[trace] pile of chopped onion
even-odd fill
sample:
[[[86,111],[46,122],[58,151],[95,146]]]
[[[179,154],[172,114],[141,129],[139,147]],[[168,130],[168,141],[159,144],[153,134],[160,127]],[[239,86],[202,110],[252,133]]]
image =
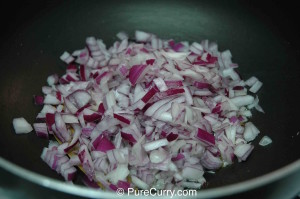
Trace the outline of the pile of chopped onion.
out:
[[[176,42],[172,40],[163,40],[152,34],[136,30],[134,40],[129,40],[127,34],[123,32],[116,34],[120,41],[116,41],[108,50],[103,41],[92,37],[86,38],[86,47],[72,53],[64,52],[60,58],[67,64],[66,73],[60,77],[55,74],[47,78],[48,86],[42,88],[43,96],[34,96],[36,104],[44,106],[36,118],[42,122],[33,125],[37,135],[46,138],[55,137],[57,141],[50,141],[49,146],[43,150],[41,157],[50,167],[58,172],[68,181],[73,180],[78,166],[86,175],[85,184],[92,187],[100,186],[108,190],[133,187],[143,189],[154,187],[158,189],[179,189],[188,188],[199,189],[205,182],[203,173],[214,171],[233,163],[235,158],[239,161],[245,161],[255,146],[250,144],[260,132],[256,126],[248,120],[252,115],[251,108],[263,112],[257,96],[253,96],[247,92],[256,93],[263,84],[254,76],[244,82],[236,71],[238,65],[232,62],[230,50],[219,52],[217,44],[206,40],[200,43]]]

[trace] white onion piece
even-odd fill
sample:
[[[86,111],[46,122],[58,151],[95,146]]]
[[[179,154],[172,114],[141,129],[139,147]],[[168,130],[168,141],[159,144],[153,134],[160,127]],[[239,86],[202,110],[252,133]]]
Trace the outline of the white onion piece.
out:
[[[246,79],[245,84],[249,86],[252,86],[259,80],[255,77],[254,76],[250,77],[247,81]]]
[[[53,92],[53,88],[48,86],[43,86],[42,88],[42,92],[45,94],[49,94]]]
[[[173,153],[177,154],[179,149],[184,146],[186,145],[186,141],[184,140],[178,140],[171,145],[171,149],[172,153]]]
[[[13,126],[16,134],[25,134],[31,132],[33,129],[31,125],[23,118],[14,118],[13,121]]]
[[[272,139],[270,137],[266,136],[265,136],[260,140],[259,145],[264,146],[266,146],[272,143]]]
[[[244,161],[246,160],[253,149],[254,147],[252,145],[248,144],[240,144],[236,146],[234,150],[234,153],[237,157],[239,161]]]
[[[78,108],[80,108],[84,106],[89,103],[91,99],[91,95],[87,92],[83,90],[78,90],[74,92],[68,96],[68,99]]]
[[[166,91],[168,88],[165,83],[163,79],[161,78],[157,78],[153,80],[153,81],[157,87],[160,91],[161,92]]]
[[[141,31],[137,30],[136,32],[135,30],[135,37],[137,41],[143,42],[150,41],[151,37],[151,34]]]
[[[140,179],[135,176],[131,176],[132,183],[136,185],[138,188],[146,190],[149,189],[149,185],[144,182]]]
[[[187,181],[183,181],[181,184],[183,187],[193,189],[200,189],[202,185],[202,183],[192,182]]]
[[[201,179],[204,173],[204,172],[201,166],[199,165],[195,165],[195,167],[187,167],[183,168],[182,172],[182,176],[185,180],[186,179],[193,181],[197,181]]]
[[[254,97],[249,95],[245,95],[247,96],[240,96],[232,98],[231,100],[233,104],[239,107],[248,105],[252,103],[253,103],[254,99]]]
[[[260,112],[265,113],[261,106],[260,106],[258,103],[255,107],[256,110]]]
[[[201,163],[203,166],[204,167],[211,170],[215,170],[220,168],[221,166],[222,168],[223,163],[221,159],[219,157],[215,157],[211,152],[207,150],[201,158]]]
[[[202,45],[196,42],[193,42],[190,47],[190,51],[196,54],[200,55],[204,49],[203,49]]]
[[[56,128],[58,132],[61,136],[64,139],[62,140],[60,141],[68,141],[72,138],[71,137],[67,129],[65,122],[64,122],[62,117],[60,113],[56,112],[58,113],[55,113],[55,122]]]
[[[68,98],[64,98],[64,101],[67,109],[73,114],[77,113],[78,110],[75,106]]]
[[[48,85],[51,86],[57,83],[59,79],[58,75],[56,74],[48,76],[47,81]]]
[[[57,105],[61,103],[61,101],[56,98],[58,97],[51,95],[53,94],[47,94],[44,99],[44,104],[46,104]]]
[[[148,116],[153,116],[154,113],[161,107],[174,99],[175,98],[166,98],[168,99],[161,100],[157,102],[148,108],[146,112],[144,114]]]
[[[163,55],[166,57],[171,59],[182,60],[186,59],[186,58],[189,54],[189,52],[163,52]]]
[[[74,59],[69,53],[65,51],[60,57],[61,60],[68,64],[72,62],[73,60],[74,62]]]
[[[262,87],[263,83],[258,80],[253,84],[255,85],[251,85],[253,86],[249,89],[250,92],[255,93]]]
[[[109,173],[107,174],[106,178],[112,182],[112,183],[116,184],[119,180],[124,180],[122,181],[126,180],[126,178],[129,174],[128,166],[125,164],[118,164],[117,168],[113,170]]]
[[[154,163],[159,163],[163,161],[167,156],[167,152],[162,148],[157,149],[159,150],[155,150],[151,151],[150,155],[149,157],[151,162]]]
[[[249,142],[250,141],[254,140],[256,137],[260,132],[252,122],[249,122],[245,124],[244,137],[245,140]]]
[[[155,112],[153,116],[154,118],[158,118],[163,116],[163,113],[170,109],[172,104],[172,103],[176,102],[177,103],[181,103],[185,101],[185,97],[183,96],[176,98],[168,102],[162,106],[157,110]],[[168,117],[168,121],[172,121],[172,116],[170,119],[170,115],[172,114],[168,114],[164,116]]]
[[[62,118],[65,123],[79,123],[78,118],[76,116],[69,114],[62,114]]]
[[[127,33],[122,31],[122,32],[117,33],[116,37],[117,36],[120,40],[122,40],[128,39],[128,34]]]
[[[158,120],[160,120],[166,122],[172,122],[173,118],[171,114],[172,113],[167,112],[163,112],[159,114],[160,115],[154,116],[152,117]]]
[[[167,139],[159,139],[161,140],[157,140],[150,142],[149,142],[143,145],[143,146],[145,150],[146,151],[150,151],[158,148],[164,146],[168,145],[168,143],[169,143]]]
[[[105,102],[106,109],[110,109],[116,104],[115,95],[113,91],[111,91],[108,93],[107,94],[105,98],[106,99]]]

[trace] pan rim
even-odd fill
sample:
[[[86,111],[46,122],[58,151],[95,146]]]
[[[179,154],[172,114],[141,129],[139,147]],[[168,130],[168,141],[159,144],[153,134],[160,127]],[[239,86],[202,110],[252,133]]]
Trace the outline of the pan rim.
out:
[[[83,186],[70,184],[45,176],[23,168],[1,157],[0,158],[0,167],[6,170],[15,175],[38,185],[57,191],[79,196],[95,198],[119,198],[120,196],[113,192],[109,192],[98,190],[93,189]],[[211,198],[230,195],[239,193],[257,188],[268,184],[285,177],[292,173],[300,170],[300,159],[299,159],[281,168],[258,177],[248,180],[216,188],[198,191],[194,197],[201,198]],[[121,197],[132,197],[125,194]],[[146,196],[139,196],[139,198],[146,198]],[[178,196],[173,198],[179,198]]]

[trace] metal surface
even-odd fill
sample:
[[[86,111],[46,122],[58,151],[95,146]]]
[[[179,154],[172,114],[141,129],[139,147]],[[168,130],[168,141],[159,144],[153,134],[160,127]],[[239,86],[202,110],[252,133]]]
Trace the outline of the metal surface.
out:
[[[202,190],[193,196],[188,196],[185,198],[212,198],[224,196],[227,196],[232,199],[237,198],[252,198],[258,194],[261,196],[258,198],[271,199],[290,199],[300,191],[299,186],[300,170],[300,160],[293,163],[274,172],[269,173],[260,177],[231,185],[227,185],[217,188]],[[6,161],[0,157],[0,167],[1,167],[20,177],[46,188],[52,189],[74,195],[78,196],[82,196],[90,198],[120,198],[120,196],[110,191],[103,191],[66,183],[52,179],[24,169]],[[32,187],[28,186],[33,192],[31,199],[38,198],[40,197],[39,193],[36,193]],[[125,194],[121,197],[126,197],[130,198],[130,195]],[[255,190],[253,193],[252,189],[263,187],[259,190]],[[147,198],[147,196],[140,195],[139,198]],[[172,198],[182,198],[177,195]],[[238,193],[251,191],[247,193],[243,193],[244,195]],[[21,190],[26,192],[26,188]]]
[[[244,194],[243,198],[253,198],[253,196],[258,195],[265,199],[290,199],[300,191],[297,181],[299,181],[300,173],[300,160],[274,172],[261,176],[257,178],[235,184],[231,185],[227,185],[217,188],[202,190],[197,193],[194,197],[199,198],[212,198],[224,196],[227,196],[233,199],[236,198],[241,198],[241,195],[231,195],[248,191],[259,187],[263,187],[264,191],[260,190],[253,192],[243,193]],[[106,192],[85,187],[66,183],[49,178],[24,169],[6,161],[0,157],[0,167],[1,167],[20,177],[28,180],[41,186],[74,195],[92,198],[120,198],[120,196],[110,191]],[[126,193],[121,197],[130,197]],[[148,197],[143,195],[138,198],[146,198]],[[182,198],[177,195],[172,198]],[[36,196],[35,191],[31,198]],[[263,186],[268,184],[273,186]],[[30,190],[28,194],[32,194]]]
[[[235,164],[219,171],[214,175],[205,175],[209,182],[206,189],[220,188],[225,185],[237,185],[236,183],[244,182],[277,170],[299,159],[300,155],[300,135],[296,135],[300,130],[298,122],[299,105],[297,107],[299,96],[298,88],[300,76],[299,67],[299,40],[294,26],[288,26],[293,23],[292,18],[285,22],[284,17],[288,17],[281,12],[282,8],[275,3],[268,7],[269,2],[261,3],[232,1],[228,2],[210,1],[136,1],[91,1],[87,3],[83,1],[25,4],[25,9],[16,13],[16,18],[10,21],[5,18],[1,19],[8,22],[7,29],[2,33],[5,39],[0,45],[0,91],[1,95],[0,106],[1,147],[0,156],[26,169],[44,176],[62,180],[57,174],[41,161],[40,156],[43,147],[47,145],[48,141],[36,137],[34,133],[26,135],[14,135],[11,123],[13,118],[22,116],[32,123],[40,108],[33,105],[32,100],[32,95],[41,93],[41,86],[46,84],[46,79],[49,74],[64,72],[64,66],[58,58],[65,49],[71,51],[82,47],[86,37],[92,35],[102,39],[109,45],[116,39],[115,35],[118,31],[123,30],[131,34],[137,29],[152,32],[163,38],[172,38],[178,41],[182,40],[197,41],[204,39],[215,41],[219,44],[221,50],[230,49],[233,55],[233,60],[240,65],[239,72],[245,79],[255,74],[265,84],[259,94],[261,105],[267,114],[261,114],[254,111],[253,121],[262,132],[253,143],[256,147],[247,161],[239,164]],[[268,135],[274,140],[270,146],[264,147],[258,146],[258,142],[263,135]]]

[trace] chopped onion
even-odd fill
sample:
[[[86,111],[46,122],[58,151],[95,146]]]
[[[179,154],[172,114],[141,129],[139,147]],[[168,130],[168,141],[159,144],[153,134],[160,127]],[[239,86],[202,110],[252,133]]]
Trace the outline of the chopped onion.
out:
[[[251,104],[252,102],[253,104],[254,98],[255,97],[248,95],[244,96],[238,96],[231,99],[231,100],[234,104],[235,105],[239,107]]]
[[[239,161],[245,161],[247,159],[254,147],[253,145],[247,144],[240,144],[236,146],[234,150],[234,154],[235,154]]]
[[[34,96],[34,100],[36,105],[43,105],[44,103],[44,97],[42,96]]]
[[[138,188],[146,190],[149,188],[149,185],[144,182],[140,179],[135,176],[131,176],[132,183],[136,185]]]
[[[74,59],[69,53],[65,51],[60,57],[61,60],[68,64],[74,61]]]
[[[157,150],[155,150],[151,151],[150,156],[150,161],[153,163],[159,163],[163,161],[167,157],[167,153],[164,149],[160,148]]]
[[[201,165],[193,165],[193,167],[186,166],[188,167],[183,168],[182,173],[183,178],[186,179],[193,181],[197,181],[202,178],[202,177],[204,173],[203,169]]]
[[[13,121],[13,126],[16,134],[23,134],[31,132],[33,129],[31,125],[23,118],[14,118]]]
[[[168,90],[168,88],[163,79],[161,78],[157,78],[153,80],[156,86],[159,90],[161,92]]]
[[[259,145],[264,146],[268,145],[272,143],[272,139],[270,137],[266,136],[265,136],[260,140]]]
[[[56,73],[47,77],[47,86],[42,87],[43,95],[34,95],[35,104],[44,106],[36,118],[42,121],[32,124],[38,137],[55,138],[57,142],[49,141],[49,146],[43,149],[41,157],[49,166],[70,182],[75,176],[77,166],[87,175],[83,181],[88,186],[95,188],[99,187],[114,191],[121,187],[127,191],[129,187],[143,189],[154,187],[161,189],[180,189],[187,188],[200,189],[205,182],[204,173],[214,171],[233,163],[236,156],[239,161],[245,161],[255,147],[251,143],[261,131],[249,120],[252,116],[251,109],[255,109],[263,113],[258,97],[253,97],[251,93],[257,93],[263,83],[253,76],[244,82],[236,71],[238,64],[232,62],[232,53],[228,50],[220,52],[216,43],[206,40],[190,43],[184,41],[164,40],[153,34],[136,30],[134,40],[123,31],[116,35],[120,40],[113,43],[108,49],[103,41],[94,37],[87,37],[83,49],[76,50],[71,54],[65,51],[60,58],[66,65],[66,72],[60,78]],[[13,122],[16,133],[27,133],[33,130],[24,118],[15,118]],[[264,146],[273,142],[266,135],[259,143]]]
[[[220,168],[221,166],[222,168],[223,163],[221,159],[219,157],[215,157],[211,152],[207,150],[201,158],[201,162],[204,167],[211,170],[215,170]]]
[[[252,122],[249,122],[245,124],[244,137],[245,140],[249,142],[250,141],[254,140],[256,137],[260,132],[254,125]]]
[[[95,139],[92,143],[94,148],[95,148],[96,151],[107,152],[109,150],[111,150],[115,148],[115,147],[112,142],[109,141],[104,135],[100,135],[99,137]]]
[[[197,136],[202,142],[206,144],[215,145],[215,139],[214,135],[211,134],[199,128],[198,127],[198,131]]]
[[[249,90],[250,92],[255,93],[262,87],[263,83],[258,80],[254,83],[254,84]]]
[[[51,86],[57,83],[58,83],[59,78],[57,74],[52,75],[48,76],[47,81],[48,85]]]
[[[245,84],[249,86],[252,86],[259,80],[255,77],[254,76],[250,77],[247,81],[246,79]]]
[[[145,151],[150,151],[158,148],[164,146],[168,145],[168,140],[166,139],[159,139],[161,140],[157,140],[155,141],[149,142],[145,144],[144,144],[143,148],[144,146]]]
[[[42,137],[48,139],[48,131],[46,123],[34,123],[33,126],[37,136]]]

